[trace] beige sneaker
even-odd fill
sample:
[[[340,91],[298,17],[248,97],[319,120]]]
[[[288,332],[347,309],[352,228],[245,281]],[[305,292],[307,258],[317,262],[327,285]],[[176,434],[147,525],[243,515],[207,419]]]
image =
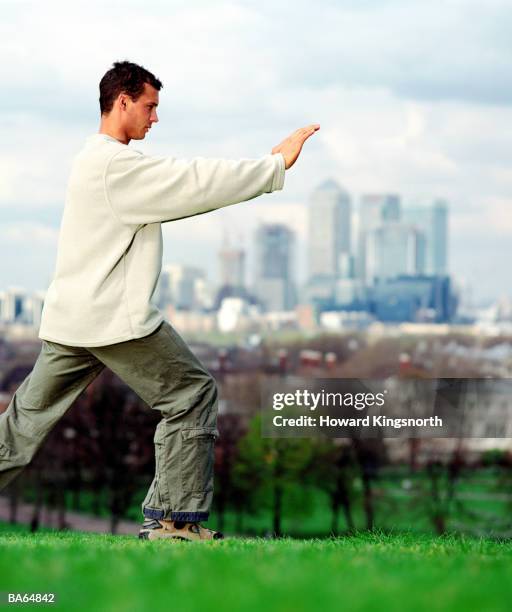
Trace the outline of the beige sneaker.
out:
[[[189,541],[199,541],[219,539],[224,539],[224,535],[220,532],[209,529],[202,526],[196,522],[175,521],[163,519],[156,519],[146,518],[138,535],[139,539],[171,539]]]

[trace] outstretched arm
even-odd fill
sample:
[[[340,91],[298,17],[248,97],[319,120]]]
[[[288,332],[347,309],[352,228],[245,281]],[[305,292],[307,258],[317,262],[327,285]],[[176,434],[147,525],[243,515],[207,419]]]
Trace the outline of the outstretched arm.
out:
[[[307,128],[299,129],[273,149],[272,153],[257,159],[230,160],[197,157],[191,160],[186,160],[169,157],[151,157],[127,147],[112,157],[105,171],[105,194],[112,211],[123,224],[135,225],[170,221],[208,212],[222,207],[252,199],[260,195],[283,189],[285,169],[290,167],[296,161],[304,142],[319,126],[313,129]]]

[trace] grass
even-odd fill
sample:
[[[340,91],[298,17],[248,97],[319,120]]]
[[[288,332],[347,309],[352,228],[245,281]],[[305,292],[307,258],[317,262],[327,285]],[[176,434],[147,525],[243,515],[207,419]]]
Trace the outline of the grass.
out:
[[[237,539],[211,542],[204,544],[139,540],[133,537],[44,531],[35,535],[18,526],[3,525],[0,530],[0,591],[55,592],[58,602],[52,609],[113,611],[164,610],[173,609],[181,612],[219,610],[267,611],[352,610],[407,610],[494,611],[509,610],[512,597],[512,543],[456,536],[442,537],[404,533],[359,533],[350,537],[320,540],[293,540]]]

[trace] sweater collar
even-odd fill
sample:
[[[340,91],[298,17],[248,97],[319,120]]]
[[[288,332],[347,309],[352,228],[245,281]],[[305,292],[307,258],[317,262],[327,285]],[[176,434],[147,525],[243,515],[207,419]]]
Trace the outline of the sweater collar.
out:
[[[96,139],[106,140],[112,142],[120,144],[121,144],[125,146],[128,146],[126,145],[120,141],[109,135],[101,133],[97,133],[90,135],[88,138],[89,140]]]

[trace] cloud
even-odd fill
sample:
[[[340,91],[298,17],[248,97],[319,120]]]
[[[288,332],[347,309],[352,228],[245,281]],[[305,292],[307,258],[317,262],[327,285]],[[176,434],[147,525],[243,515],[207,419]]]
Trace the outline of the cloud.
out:
[[[433,101],[454,100],[485,104],[509,105],[512,101],[512,93],[507,83],[512,61],[512,47],[509,34],[512,24],[512,13],[509,3],[501,0],[483,4],[474,0],[434,0],[430,2],[379,2],[363,4],[364,10],[350,2],[316,4],[314,14],[305,2],[285,20],[285,7],[277,2],[269,18],[273,25],[274,37],[284,38],[286,30],[297,32],[295,44],[283,46],[280,62],[280,81],[289,87],[306,82],[316,89],[335,85],[360,88],[385,88],[401,98]],[[307,21],[307,28],[299,27]]]
[[[5,247],[14,245],[23,248],[36,248],[40,246],[47,247],[54,247],[58,238],[58,230],[47,225],[30,222],[19,222],[14,224],[5,224],[0,227],[0,243]]]

